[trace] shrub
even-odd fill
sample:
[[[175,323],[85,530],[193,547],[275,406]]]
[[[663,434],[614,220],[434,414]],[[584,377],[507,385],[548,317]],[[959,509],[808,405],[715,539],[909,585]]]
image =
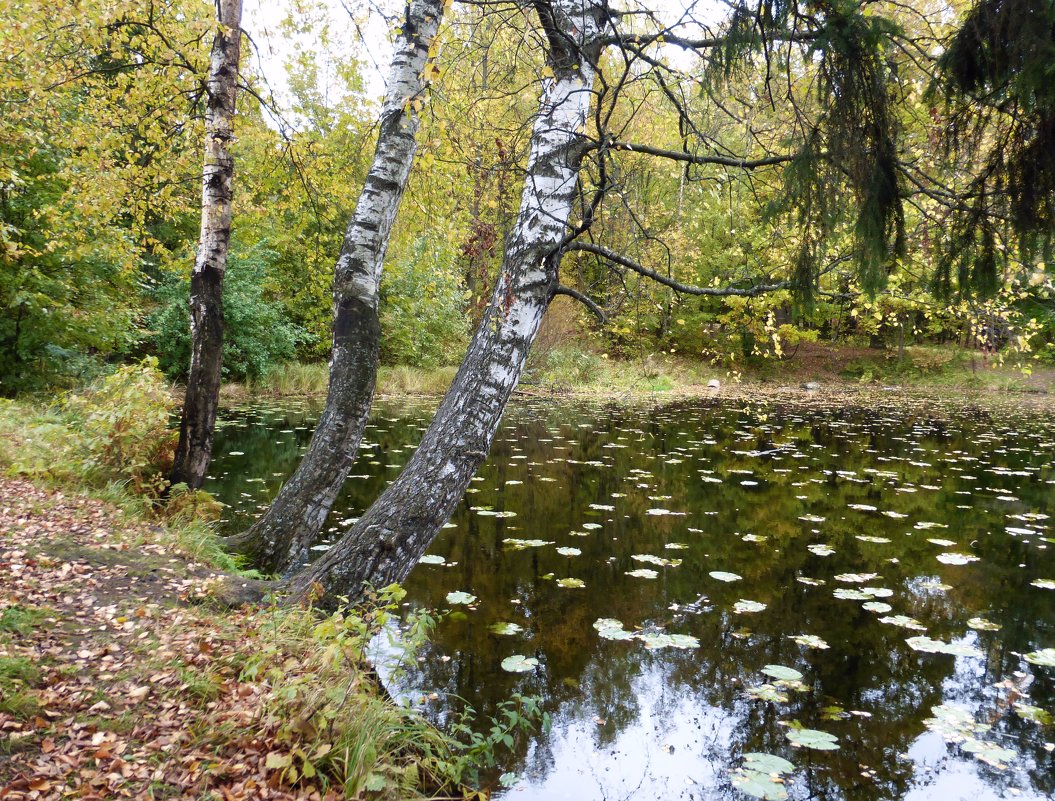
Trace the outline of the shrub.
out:
[[[305,330],[288,319],[282,305],[267,298],[264,287],[267,269],[266,258],[272,255],[267,251],[255,251],[248,257],[232,260],[226,275],[223,294],[225,329],[224,334],[223,373],[226,379],[236,381],[260,378],[272,364],[289,360],[294,356],[297,344],[307,336]],[[189,277],[171,277],[158,285],[153,295],[158,305],[147,317],[148,341],[166,375],[174,379],[185,377],[189,367],[191,348],[189,325]]]
[[[381,360],[387,365],[408,365],[416,367],[436,367],[459,362],[464,351],[468,335],[468,320],[464,309],[463,288],[452,267],[453,261],[448,254],[432,246],[422,237],[416,243],[409,258],[386,267],[381,286]]]
[[[66,403],[66,409],[76,417],[82,438],[78,444],[87,474],[96,473],[107,479],[127,480],[138,493],[157,494],[164,486],[164,474],[171,464],[175,443],[175,433],[168,428],[170,395],[156,358],[148,357],[138,364],[125,366],[98,382],[86,394],[69,396]]]

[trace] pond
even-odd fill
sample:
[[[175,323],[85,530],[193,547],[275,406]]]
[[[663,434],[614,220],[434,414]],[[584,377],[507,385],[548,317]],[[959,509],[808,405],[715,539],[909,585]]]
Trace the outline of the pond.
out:
[[[1049,413],[954,409],[892,395],[868,408],[794,402],[683,401],[659,406],[515,404],[507,414],[490,455],[450,523],[406,582],[409,604],[451,610],[398,691],[442,720],[468,703],[486,718],[514,692],[541,696],[553,722],[551,731],[521,742],[501,767],[516,784],[498,793],[512,799],[870,799],[1041,799],[1055,795],[1055,545],[1055,416]],[[209,490],[230,506],[225,525],[236,531],[258,515],[306,447],[316,411],[305,405],[260,405],[224,413]],[[407,460],[431,415],[427,406],[381,404],[366,432],[366,442],[319,551],[347,528]]]

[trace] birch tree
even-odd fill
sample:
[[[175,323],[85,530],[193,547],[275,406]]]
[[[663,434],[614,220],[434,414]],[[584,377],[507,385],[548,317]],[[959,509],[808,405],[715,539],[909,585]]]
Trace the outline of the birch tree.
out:
[[[204,480],[211,455],[220,388],[223,345],[223,317],[222,294],[230,240],[233,191],[234,159],[230,149],[234,135],[234,121],[241,42],[242,0],[217,0],[217,28],[213,39],[206,89],[205,155],[202,176],[201,228],[197,254],[191,278],[191,361],[181,420],[179,439],[170,476],[171,484],[184,483],[195,490]]]
[[[378,311],[378,289],[389,238],[413,162],[425,90],[436,65],[435,39],[445,6],[443,0],[412,0],[407,9],[389,75],[373,162],[344,238],[334,277],[332,345],[326,403],[305,456],[264,515],[249,530],[231,540],[231,546],[249,555],[255,564],[268,571],[281,570],[297,563],[321,529],[354,462],[371,406],[375,385],[380,339]]]
[[[431,425],[407,466],[350,531],[319,560],[293,576],[287,584],[293,598],[304,598],[315,592],[358,595],[365,580],[379,586],[403,579],[450,515],[488,451],[507,402],[516,385],[547,306],[557,290],[560,255],[578,194],[580,165],[591,140],[586,135],[606,14],[603,6],[590,0],[555,0],[534,4],[547,42],[547,63],[553,75],[544,81],[537,116],[533,126],[527,170],[517,220],[506,241],[503,263],[494,290],[463,362]]]

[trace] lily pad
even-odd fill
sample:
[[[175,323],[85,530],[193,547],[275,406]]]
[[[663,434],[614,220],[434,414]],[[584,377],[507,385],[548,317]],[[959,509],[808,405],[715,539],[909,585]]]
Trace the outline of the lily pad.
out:
[[[896,626],[907,629],[921,631],[925,631],[927,627],[915,619],[904,615],[896,615],[894,616],[883,617],[878,620],[882,623]]]
[[[792,728],[785,732],[786,737],[794,747],[803,747],[818,750],[836,750],[840,747],[836,736],[824,731],[805,728]]]
[[[559,547],[555,550],[560,555],[569,557],[581,555],[581,550],[577,548],[564,546],[566,547]]]
[[[582,579],[568,577],[570,578],[563,578],[556,581],[557,585],[563,588],[584,588],[586,585]]]
[[[839,588],[833,591],[833,594],[835,598],[847,600],[869,600],[872,596],[860,590],[845,588]]]
[[[771,664],[764,666],[761,670],[762,673],[773,678],[786,681],[799,681],[803,678],[803,674],[799,671],[792,668],[780,665]]]
[[[722,571],[710,571],[709,576],[717,580],[729,583],[741,580],[742,576],[734,573]]]
[[[420,558],[419,563],[424,564],[441,565],[446,564],[446,558],[440,555],[426,554]]]
[[[742,599],[734,603],[733,612],[737,614],[750,613],[754,613],[763,611],[767,608],[767,604],[751,600]]]
[[[746,693],[751,699],[777,703],[786,703],[790,697],[774,684],[770,683],[763,683],[765,684],[747,688]]]
[[[446,597],[447,602],[454,605],[469,605],[475,603],[477,599],[475,595],[462,591],[454,591],[448,593]]]
[[[959,643],[947,643],[924,636],[918,636],[906,639],[906,643],[915,650],[928,653],[938,653],[968,657],[979,657],[983,655],[981,651],[970,645]]]
[[[523,631],[523,627],[518,624],[510,622],[498,622],[489,626],[489,630],[495,634],[502,635],[511,636]]]
[[[971,562],[978,561],[979,558],[970,554],[955,552],[949,552],[940,554],[936,557],[938,561],[948,565],[965,565]]]
[[[1039,666],[1051,667],[1055,667],[1055,648],[1046,648],[1025,655],[1026,661]]]
[[[835,553],[835,549],[828,545],[822,543],[820,544],[812,544],[807,547],[810,552],[819,556],[827,556]]]
[[[640,568],[629,571],[626,571],[626,575],[634,577],[649,579],[656,579],[659,573],[655,570],[644,568]]]
[[[874,573],[843,573],[835,576],[834,578],[838,581],[846,583],[864,583],[878,577],[878,574]]]
[[[1015,702],[1014,707],[1015,712],[1020,718],[1038,723],[1042,725],[1051,725],[1053,722],[1053,717],[1051,713],[1039,707]]]
[[[993,742],[973,739],[969,739],[961,745],[963,750],[974,755],[976,759],[999,769],[1006,769],[1006,763],[1013,760],[1016,756],[1016,752],[1002,747]]]
[[[674,567],[679,566],[683,561],[679,559],[669,559],[649,554],[634,554],[630,557],[634,560],[661,566],[670,566]]]
[[[669,647],[680,649],[693,649],[698,648],[700,644],[698,639],[689,635],[677,634],[653,633],[635,634],[635,638],[643,642],[648,650],[654,650]]]
[[[541,547],[554,544],[552,541],[547,541],[539,539],[529,539],[505,538],[502,543],[509,548],[515,550],[521,550],[534,547]]]
[[[787,760],[778,756],[764,753],[752,753],[744,753],[745,766],[751,770],[768,774],[782,774],[789,773],[795,770],[794,764]]]
[[[968,620],[967,624],[970,628],[982,631],[997,631],[1001,629],[1001,625],[984,618],[979,617],[975,617]]]
[[[1047,579],[1038,579],[1031,582],[1032,586],[1044,589],[1055,589],[1055,580]]]
[[[823,649],[828,649],[830,646],[825,640],[815,635],[807,634],[795,635],[791,637],[797,644],[810,648]]]
[[[616,619],[606,618],[597,619],[592,625],[597,630],[600,637],[611,640],[626,640],[633,639],[635,635],[632,632],[624,630],[622,622]]]
[[[870,601],[862,604],[862,608],[868,611],[883,614],[892,610],[893,607],[887,603],[879,601]]]
[[[523,672],[529,672],[539,665],[537,658],[523,656],[525,655],[516,654],[508,657],[502,660],[501,665],[502,669],[508,672],[520,673]]]

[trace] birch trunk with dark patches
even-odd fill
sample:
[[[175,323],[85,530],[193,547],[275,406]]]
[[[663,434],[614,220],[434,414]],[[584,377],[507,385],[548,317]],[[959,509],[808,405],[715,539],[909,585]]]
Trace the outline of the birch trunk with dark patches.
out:
[[[232,141],[240,55],[242,0],[218,0],[218,24],[211,51],[209,72],[206,85],[205,150],[202,179],[202,208],[199,245],[191,278],[190,315],[192,354],[182,414],[179,439],[170,476],[171,484],[184,483],[194,490],[201,486],[210,462],[221,379],[224,325],[222,290],[228,255],[231,227],[234,162],[230,147]]]
[[[557,287],[560,253],[577,190],[579,169],[587,142],[584,133],[593,95],[600,10],[591,0],[554,0],[538,7],[550,44],[549,60],[556,76],[545,83],[538,116],[533,128],[529,161],[517,220],[506,242],[504,260],[493,294],[455,379],[415,453],[397,479],[384,491],[355,526],[318,560],[289,579],[284,587],[294,601],[317,595],[359,599],[366,584],[381,586],[404,580],[460,501],[472,476],[486,457],[508,400],[520,376],[543,315]]]
[[[305,455],[291,478],[285,483],[265,514],[248,530],[228,541],[227,545],[248,555],[256,566],[268,572],[282,571],[301,562],[313,541],[317,538],[355,460],[374,394],[380,339],[378,288],[389,237],[412,165],[431,45],[436,35],[444,7],[443,0],[414,0],[410,3],[389,76],[373,162],[346,232],[335,271],[332,346],[326,404]]]

